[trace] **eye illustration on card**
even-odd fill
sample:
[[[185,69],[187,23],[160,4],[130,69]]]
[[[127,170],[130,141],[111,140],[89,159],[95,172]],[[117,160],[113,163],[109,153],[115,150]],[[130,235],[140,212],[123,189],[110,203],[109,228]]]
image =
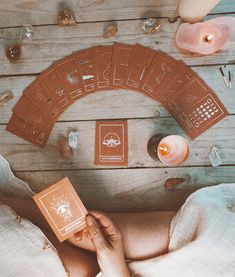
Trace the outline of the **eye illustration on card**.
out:
[[[61,197],[56,198],[54,197],[52,201],[50,203],[51,210],[64,219],[65,222],[70,221],[70,220],[72,217],[72,212],[70,207],[70,203],[66,196],[64,195],[59,196]]]
[[[55,184],[45,189],[37,194],[33,196],[33,198],[43,215],[60,241],[63,241],[68,238],[73,234],[85,228],[86,227],[85,218],[88,212],[81,201],[75,190],[67,177],[66,177]]]

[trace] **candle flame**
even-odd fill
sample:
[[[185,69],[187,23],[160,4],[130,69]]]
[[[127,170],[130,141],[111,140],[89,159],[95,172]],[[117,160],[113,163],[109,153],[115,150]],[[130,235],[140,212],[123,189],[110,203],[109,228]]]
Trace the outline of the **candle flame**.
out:
[[[159,153],[164,156],[168,155],[170,151],[170,148],[168,144],[163,143],[159,145]]]
[[[204,37],[203,40],[205,42],[209,44],[211,43],[213,39],[213,35],[208,35]]]

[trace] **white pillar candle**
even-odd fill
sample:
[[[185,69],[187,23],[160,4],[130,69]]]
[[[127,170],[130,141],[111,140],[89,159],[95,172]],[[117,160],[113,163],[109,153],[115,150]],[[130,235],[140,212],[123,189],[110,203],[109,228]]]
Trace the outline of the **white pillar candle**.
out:
[[[184,20],[191,23],[197,22],[204,18],[218,3],[221,0],[180,0],[178,7],[178,10],[179,14],[183,20]]]

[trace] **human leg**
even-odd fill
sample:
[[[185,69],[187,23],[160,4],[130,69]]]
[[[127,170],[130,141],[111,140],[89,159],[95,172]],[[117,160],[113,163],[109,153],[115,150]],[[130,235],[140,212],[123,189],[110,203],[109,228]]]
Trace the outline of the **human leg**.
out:
[[[169,239],[169,233],[170,223],[175,213],[176,212],[147,212],[143,213],[106,213],[110,218],[118,227],[122,235],[124,246],[125,251],[125,255],[127,259],[138,260],[142,260],[148,258],[155,257],[167,253],[168,249]],[[82,248],[92,251],[94,251],[94,246],[91,240],[88,236],[83,236],[79,241],[75,236],[68,240],[73,244]]]

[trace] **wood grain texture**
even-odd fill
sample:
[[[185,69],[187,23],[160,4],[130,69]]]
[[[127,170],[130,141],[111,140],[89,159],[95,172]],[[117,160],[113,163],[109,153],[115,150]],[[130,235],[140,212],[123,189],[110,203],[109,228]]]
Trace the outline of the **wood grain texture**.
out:
[[[180,24],[180,20],[174,23],[170,24],[167,19],[160,19],[161,27],[159,32],[154,35],[147,35],[142,32],[142,20],[122,21],[118,21],[118,32],[115,38],[107,39],[103,38],[104,22],[96,23],[86,23],[75,26],[68,27],[48,26],[37,27],[34,39],[22,43],[22,52],[21,59],[15,64],[10,63],[5,54],[5,48],[19,37],[20,28],[4,29],[0,29],[0,75],[27,74],[39,73],[45,69],[53,62],[75,51],[97,45],[108,44],[115,42],[120,42],[133,44],[138,43],[145,45],[154,49],[163,51],[177,59],[181,59],[190,65],[224,64],[234,60],[235,50],[235,44],[232,44],[228,50],[205,56],[187,53],[178,49],[174,42],[175,33]]]
[[[105,21],[109,20],[134,19],[150,17],[170,17],[176,14],[178,0],[150,0],[146,1],[136,0],[88,0],[67,0],[65,5],[73,11],[76,21],[79,22]],[[26,24],[36,25],[47,24],[57,24],[57,19],[58,11],[60,8],[60,2],[57,0],[47,0],[41,1],[35,0],[31,1],[23,0],[2,0],[0,3],[0,27],[18,26]],[[235,4],[233,0],[222,0],[210,13],[222,13],[235,11]]]
[[[200,167],[196,168],[158,169],[137,169],[115,170],[89,170],[41,172],[16,172],[18,176],[29,183],[33,190],[39,191],[62,178],[68,176],[74,186],[79,193],[81,198],[89,209],[97,209],[107,211],[140,211],[163,210],[177,210],[191,193],[196,190],[203,187],[215,185],[225,182],[231,183],[235,181],[235,172],[234,167],[226,167],[212,168],[210,167],[206,168]],[[186,178],[186,181],[173,189],[167,191],[164,187],[164,184],[167,179],[176,177]]]
[[[74,103],[67,111],[63,113],[59,119],[59,121],[71,121],[118,118],[137,118],[162,117],[169,116],[169,113],[157,102],[137,92],[125,90],[113,90],[115,91],[98,92],[83,98]],[[219,71],[218,66],[207,66],[205,67],[196,67],[192,69],[201,76],[212,89],[214,90],[231,114],[235,114],[235,99],[233,90],[226,87]],[[13,91],[14,95],[14,99],[7,103],[8,104],[0,108],[0,124],[7,124],[12,113],[12,109],[21,96],[24,89],[32,82],[35,77],[31,76],[22,76],[20,77],[4,77],[0,78],[1,87],[1,91],[9,89]],[[228,70],[235,71],[235,65],[226,66],[226,72]],[[233,79],[233,87],[235,83]]]
[[[0,4],[0,80],[1,90],[12,89],[15,98],[0,108],[0,151],[9,161],[19,177],[27,181],[36,192],[64,177],[68,176],[80,194],[82,199],[88,207],[109,211],[130,211],[177,210],[192,192],[200,188],[224,182],[235,182],[235,103],[234,90],[226,88],[216,65],[221,64],[234,63],[235,45],[226,51],[207,56],[186,53],[177,48],[174,41],[175,33],[181,21],[170,24],[167,17],[172,17],[176,15],[177,0],[150,0],[146,1],[136,0],[67,0],[67,6],[73,10],[78,26],[64,28],[56,26],[60,1],[55,0],[29,1],[25,0],[2,0]],[[159,162],[152,161],[146,151],[147,140],[157,132],[184,134],[182,130],[161,105],[138,93],[123,90],[97,93],[79,100],[62,115],[56,125],[45,149],[41,149],[5,131],[5,126],[11,115],[11,110],[28,84],[54,61],[67,55],[74,51],[100,44],[109,44],[116,41],[127,43],[139,43],[164,52],[178,59],[182,59],[198,73],[217,94],[232,115],[220,122],[191,143],[191,151],[189,159],[181,168],[163,168]],[[94,165],[94,145],[95,119],[128,118],[129,132],[129,168],[102,168]],[[65,135],[69,127],[78,129],[80,136],[79,144],[72,161],[65,161],[60,158],[55,146],[58,135]],[[22,42],[22,55],[19,63],[11,64],[7,59],[4,52],[6,47],[19,39],[20,27],[25,24],[36,25],[34,40]],[[148,17],[160,17],[161,31],[151,37],[142,33],[142,19]],[[222,0],[210,14],[228,14],[235,15],[235,0]],[[218,147],[225,165],[218,168],[211,168],[208,155],[213,146]],[[113,39],[103,39],[103,27],[111,20],[116,20],[118,25],[118,34]],[[166,190],[163,185],[168,178],[186,178],[185,182],[171,190]],[[225,70],[235,71],[235,65],[229,65]],[[211,19],[213,15],[205,19]]]
[[[55,126],[47,144],[44,149],[38,147],[27,142],[20,138],[13,135],[5,130],[5,126],[0,126],[1,141],[0,142],[0,153],[8,159],[11,164],[13,169],[18,171],[27,170],[46,170],[79,169],[102,168],[102,166],[95,166],[94,161],[95,129],[95,121],[83,121],[81,122],[63,122],[55,124]],[[129,161],[129,167],[133,168],[138,167],[160,167],[164,166],[160,162],[154,161],[150,158],[147,152],[147,143],[151,136],[157,133],[175,134],[184,135],[184,132],[173,118],[158,118],[154,119],[136,119],[128,120]],[[224,165],[235,165],[235,123],[234,116],[228,116],[196,139],[190,142],[190,154],[189,159],[185,162],[184,166],[202,166],[210,165],[208,155],[214,145],[220,150]],[[78,148],[74,153],[73,160],[67,161],[61,159],[56,148],[56,141],[59,135],[65,135],[70,128],[78,130],[80,136]]]

